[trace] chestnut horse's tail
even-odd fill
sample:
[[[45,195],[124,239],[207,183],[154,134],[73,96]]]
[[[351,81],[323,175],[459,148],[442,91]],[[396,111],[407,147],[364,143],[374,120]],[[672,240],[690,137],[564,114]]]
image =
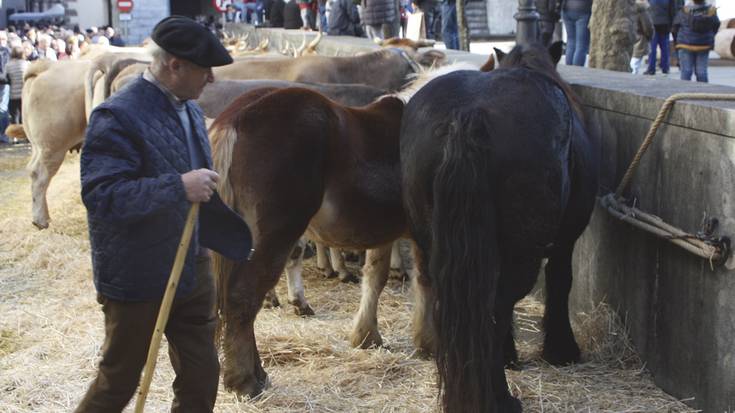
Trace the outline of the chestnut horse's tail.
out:
[[[237,139],[237,131],[234,124],[235,117],[232,122],[215,122],[209,130],[212,152],[213,168],[220,176],[217,190],[224,203],[232,208],[236,209],[234,192],[229,179],[229,172],[232,161],[233,149]],[[212,272],[215,278],[217,295],[217,308],[220,315],[216,336],[219,339],[223,330],[223,319],[225,299],[227,292],[228,279],[235,266],[235,262],[213,252],[212,257]]]
[[[444,412],[495,412],[495,404],[492,376],[494,346],[501,343],[494,343],[495,324],[493,320],[495,297],[500,268],[496,221],[497,209],[496,190],[498,170],[488,138],[491,129],[487,123],[487,117],[482,109],[455,112],[450,124],[441,162],[436,172],[433,183],[432,238],[429,267],[437,300],[434,312],[437,331],[436,362],[438,369],[441,400]]]

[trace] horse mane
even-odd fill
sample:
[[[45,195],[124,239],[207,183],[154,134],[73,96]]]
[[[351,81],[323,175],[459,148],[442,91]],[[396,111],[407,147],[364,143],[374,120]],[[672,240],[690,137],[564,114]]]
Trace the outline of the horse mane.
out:
[[[548,50],[539,44],[532,44],[528,45],[520,45],[516,46],[506,55],[500,60],[499,69],[508,68],[524,68],[546,77],[553,83],[563,91],[579,118],[583,120],[583,114],[579,99],[568,84],[561,78],[551,57]]]
[[[217,187],[217,191],[224,203],[236,211],[236,201],[234,191],[229,179],[229,174],[232,161],[234,148],[238,137],[238,126],[241,114],[253,103],[277,89],[272,87],[266,87],[257,89],[244,94],[231,103],[212,123],[208,130],[210,139],[213,167],[220,177]],[[211,263],[217,291],[217,310],[220,315],[215,334],[218,343],[221,341],[224,328],[224,320],[225,300],[229,276],[236,267],[236,263],[217,253],[213,253]]]
[[[422,88],[432,80],[439,77],[455,71],[466,70],[477,71],[478,67],[474,64],[466,62],[458,62],[450,65],[430,68],[422,70],[409,76],[410,82],[406,87],[395,93],[384,96],[394,96],[406,103]],[[383,97],[382,95],[379,99]]]

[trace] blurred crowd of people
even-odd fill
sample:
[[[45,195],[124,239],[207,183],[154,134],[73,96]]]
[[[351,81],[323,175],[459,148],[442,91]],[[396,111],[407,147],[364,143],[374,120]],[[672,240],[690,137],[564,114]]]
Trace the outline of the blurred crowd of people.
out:
[[[113,27],[91,27],[82,32],[78,26],[71,29],[50,25],[42,25],[34,26],[27,24],[21,27],[10,26],[5,30],[0,30],[0,143],[8,143],[8,138],[3,134],[9,123],[22,123],[22,111],[21,101],[22,95],[23,75],[32,61],[45,59],[54,61],[78,58],[86,45],[93,44],[124,46],[124,42]]]
[[[244,22],[258,26],[281,27],[288,29],[320,30],[331,35],[342,35],[362,37],[379,40],[395,37],[405,37],[409,16],[417,12],[423,13],[427,39],[443,39],[450,49],[459,49],[456,19],[455,0],[273,0],[238,0],[227,6],[225,16],[226,22]]]
[[[634,19],[638,40],[633,50],[630,65],[632,74],[641,74],[642,65],[647,56],[648,63],[643,75],[655,75],[658,67],[662,74],[668,74],[673,61],[679,66],[681,80],[691,80],[694,75],[699,82],[708,82],[707,72],[709,53],[714,47],[714,38],[720,26],[716,8],[705,0],[635,0]],[[593,0],[536,0],[536,6],[540,15],[539,28],[541,39],[547,45],[550,41],[561,18],[567,35],[566,56],[566,65],[584,66],[590,46],[590,35],[589,24],[592,12]]]

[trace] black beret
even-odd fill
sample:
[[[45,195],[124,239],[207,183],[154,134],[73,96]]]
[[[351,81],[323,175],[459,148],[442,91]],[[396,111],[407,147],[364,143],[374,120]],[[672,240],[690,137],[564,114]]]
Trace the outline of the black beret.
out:
[[[151,37],[155,43],[167,52],[175,56],[192,62],[203,67],[223,66],[233,62],[232,58],[221,43],[206,27],[185,16],[170,16],[160,21],[154,28]]]

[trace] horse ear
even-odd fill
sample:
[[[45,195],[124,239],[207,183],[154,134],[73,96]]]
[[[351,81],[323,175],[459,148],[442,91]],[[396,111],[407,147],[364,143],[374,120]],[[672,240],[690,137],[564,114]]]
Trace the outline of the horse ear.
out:
[[[498,63],[502,62],[502,61],[506,55],[503,51],[497,48],[493,48],[496,56],[497,56],[497,61]]]
[[[561,41],[557,41],[550,45],[548,48],[550,55],[555,66],[557,65],[561,58],[562,54],[563,42]]]
[[[480,69],[481,72],[489,72],[495,69],[496,64],[495,57],[492,53],[486,62]]]

